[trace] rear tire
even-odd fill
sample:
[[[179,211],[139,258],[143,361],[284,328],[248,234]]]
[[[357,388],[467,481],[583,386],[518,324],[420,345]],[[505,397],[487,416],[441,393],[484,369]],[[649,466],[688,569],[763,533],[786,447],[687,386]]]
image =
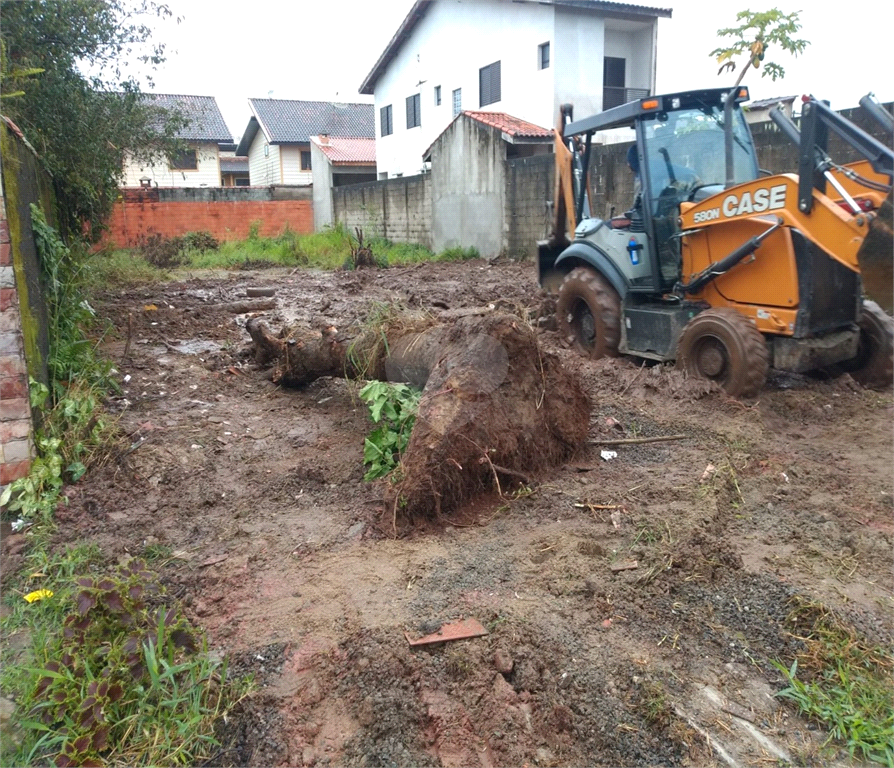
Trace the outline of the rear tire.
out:
[[[721,385],[728,394],[738,397],[753,397],[759,392],[765,383],[769,367],[769,354],[764,337],[746,317],[732,308],[716,308],[700,313],[688,323],[680,337],[677,350],[677,364],[690,376],[714,381]]]
[[[581,353],[595,359],[607,356],[617,357],[620,338],[620,299],[618,293],[602,275],[588,267],[577,267],[566,276],[559,290],[556,312],[559,329],[563,336],[570,339]]]
[[[858,382],[868,388],[881,389],[891,385],[894,378],[894,319],[886,313],[874,301],[864,301],[860,321],[860,336],[857,357],[840,364],[841,368],[850,374]]]

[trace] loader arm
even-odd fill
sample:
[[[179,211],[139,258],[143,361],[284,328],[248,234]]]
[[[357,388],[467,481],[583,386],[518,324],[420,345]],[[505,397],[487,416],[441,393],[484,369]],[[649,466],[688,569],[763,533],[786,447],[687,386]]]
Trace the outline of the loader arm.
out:
[[[547,242],[551,248],[563,248],[567,246],[576,227],[576,223],[573,176],[573,153],[566,142],[574,140],[564,139],[564,127],[571,119],[573,113],[571,104],[563,104],[560,109],[557,124],[554,131],[555,175],[553,216]]]
[[[828,107],[825,103],[810,97],[804,102],[800,130],[778,107],[770,111],[770,117],[787,137],[799,146],[799,175],[798,208],[809,215],[814,205],[814,190],[826,195],[826,181],[836,190],[853,214],[858,214],[865,211],[854,198],[847,186],[841,183],[838,176],[844,176],[857,184],[857,192],[861,187],[887,195],[890,191],[894,172],[894,151]],[[826,153],[827,137],[830,129],[863,155],[873,172],[873,179],[862,175],[852,166],[842,166],[835,163]]]

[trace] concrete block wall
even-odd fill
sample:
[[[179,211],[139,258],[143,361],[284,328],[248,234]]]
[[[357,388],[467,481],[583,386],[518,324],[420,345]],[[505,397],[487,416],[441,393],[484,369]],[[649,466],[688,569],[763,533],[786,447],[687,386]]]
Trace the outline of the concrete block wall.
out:
[[[432,248],[432,204],[430,178],[428,174],[333,188],[334,218],[352,232],[359,226],[367,237],[380,236],[397,243],[413,243]]]
[[[28,377],[24,352],[18,294],[13,264],[8,224],[5,217],[5,210],[0,197],[0,488],[28,474],[34,452],[32,437],[32,424],[28,390]]]
[[[507,253],[512,259],[534,258],[536,254],[536,243],[547,236],[552,220],[552,201],[554,194],[554,156],[550,154],[521,158],[513,158],[508,161],[507,176],[506,213]]]

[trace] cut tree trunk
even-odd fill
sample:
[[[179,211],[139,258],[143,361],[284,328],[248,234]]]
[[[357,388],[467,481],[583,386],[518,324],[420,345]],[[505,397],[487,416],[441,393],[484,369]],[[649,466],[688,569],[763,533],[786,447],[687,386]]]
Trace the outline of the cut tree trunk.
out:
[[[275,365],[273,380],[298,387],[322,376],[377,379],[409,383],[423,388],[417,418],[402,460],[398,480],[386,485],[386,498],[396,518],[449,513],[477,494],[494,488],[501,493],[538,472],[561,463],[587,441],[590,401],[577,378],[561,366],[557,357],[541,349],[535,332],[517,316],[492,313],[459,318],[452,324],[393,323],[370,340],[370,334],[344,335],[332,328],[321,332],[291,329],[274,336],[256,319],[249,320],[248,329],[254,342],[256,358],[261,365]]]

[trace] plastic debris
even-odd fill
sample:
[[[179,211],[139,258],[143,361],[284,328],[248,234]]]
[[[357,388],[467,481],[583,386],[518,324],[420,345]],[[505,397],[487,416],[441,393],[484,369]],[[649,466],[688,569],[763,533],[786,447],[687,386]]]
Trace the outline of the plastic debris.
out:
[[[32,592],[24,596],[24,599],[29,603],[31,603],[52,597],[54,593],[50,590],[46,589],[41,589]]]
[[[609,450],[601,450],[600,455],[603,460],[608,461],[618,457],[617,451]]]

